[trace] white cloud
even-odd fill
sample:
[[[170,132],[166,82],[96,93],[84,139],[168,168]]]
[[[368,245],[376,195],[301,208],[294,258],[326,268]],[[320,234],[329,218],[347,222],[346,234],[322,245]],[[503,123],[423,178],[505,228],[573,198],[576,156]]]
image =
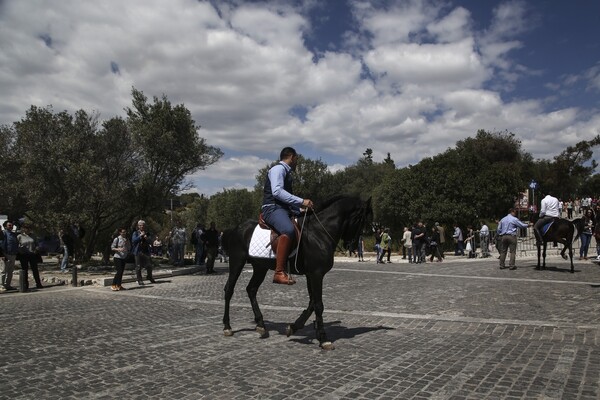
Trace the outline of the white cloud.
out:
[[[207,195],[226,188],[252,188],[257,171],[273,160],[282,146],[300,144],[314,150],[323,161],[335,156],[336,164],[329,167],[332,171],[341,169],[340,158],[354,164],[366,148],[373,148],[376,161],[389,153],[399,166],[420,161],[421,157],[437,154],[480,129],[513,131],[523,142],[524,148],[538,157],[557,154],[568,144],[597,135],[598,119],[572,107],[545,112],[545,99],[504,100],[503,93],[516,87],[520,79],[534,72],[512,59],[513,51],[527,45],[519,36],[532,27],[526,3],[509,1],[495,7],[490,25],[476,32],[470,11],[443,1],[398,1],[385,8],[368,1],[351,1],[355,25],[335,51],[314,54],[306,46],[306,35],[312,35],[312,24],[305,10],[320,6],[318,2],[305,1],[298,7],[292,2],[226,3],[190,0],[140,0],[95,2],[34,0],[1,2],[0,19],[0,124],[19,120],[31,104],[42,106],[53,104],[55,110],[97,110],[103,119],[123,114],[123,108],[130,105],[132,85],[149,96],[166,94],[173,103],[184,103],[202,129],[199,134],[226,152],[223,160],[191,177]],[[569,75],[573,81],[587,81],[589,90],[600,90],[598,67]],[[305,111],[305,117],[290,113],[292,109]],[[372,76],[363,80],[365,70]],[[559,89],[558,82],[547,84]]]

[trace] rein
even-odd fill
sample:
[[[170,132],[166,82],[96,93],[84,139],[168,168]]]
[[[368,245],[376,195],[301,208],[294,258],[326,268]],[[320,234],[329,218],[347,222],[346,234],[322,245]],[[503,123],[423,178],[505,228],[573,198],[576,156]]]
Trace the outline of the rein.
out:
[[[303,220],[297,245],[294,263],[294,268],[297,274],[300,274],[297,267],[297,263],[300,245],[302,239],[304,227],[307,218],[305,217]],[[314,215],[319,224],[323,230],[334,243],[335,240],[322,223],[314,209],[310,208],[313,212],[312,215]],[[336,250],[341,251],[339,252],[345,253],[345,249],[340,246],[338,241],[336,244]],[[359,232],[362,228],[362,222],[358,227]]]

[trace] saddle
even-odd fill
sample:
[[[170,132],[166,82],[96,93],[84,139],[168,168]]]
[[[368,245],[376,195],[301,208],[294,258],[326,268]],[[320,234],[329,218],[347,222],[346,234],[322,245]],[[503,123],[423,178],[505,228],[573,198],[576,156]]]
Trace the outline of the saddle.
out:
[[[542,228],[542,235],[545,236],[550,229],[553,224],[561,218],[557,217],[554,217],[549,223],[545,224]],[[553,242],[553,247],[557,247],[557,242],[555,239]]]
[[[264,220],[262,212],[260,213],[258,219],[258,224],[261,229],[267,230],[271,230],[269,245],[270,243],[271,248],[275,254],[277,249],[278,239],[280,235],[275,229]],[[291,238],[292,242],[292,248],[296,247],[299,240],[300,234],[300,229],[298,223],[296,219],[292,217],[291,220],[293,224],[295,233],[295,237]]]
[[[546,224],[542,227],[542,234],[545,235],[549,231],[550,227],[554,224],[555,220],[554,218],[553,220]]]

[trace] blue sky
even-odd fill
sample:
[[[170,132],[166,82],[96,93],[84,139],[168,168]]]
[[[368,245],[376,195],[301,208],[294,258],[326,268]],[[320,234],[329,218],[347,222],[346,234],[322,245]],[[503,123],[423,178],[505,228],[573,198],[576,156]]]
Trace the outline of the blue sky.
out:
[[[189,177],[196,190],[209,196],[225,188],[253,188],[257,171],[275,159],[283,146],[294,145],[304,156],[325,161],[333,171],[356,162],[367,147],[373,149],[375,160],[382,160],[389,152],[399,168],[439,153],[481,130],[514,132],[522,141],[524,149],[538,158],[551,158],[569,146],[600,134],[600,1],[479,1],[475,0],[383,1],[272,1],[268,2],[172,0],[109,0],[98,2],[33,0],[29,1],[4,0],[0,4],[0,124],[9,124],[21,118],[30,105],[44,106],[52,104],[56,111],[81,109],[98,113],[101,120],[124,114],[123,109],[130,105],[132,85],[149,96],[166,94],[173,103],[184,103],[201,127],[199,134],[226,153],[220,162]]]

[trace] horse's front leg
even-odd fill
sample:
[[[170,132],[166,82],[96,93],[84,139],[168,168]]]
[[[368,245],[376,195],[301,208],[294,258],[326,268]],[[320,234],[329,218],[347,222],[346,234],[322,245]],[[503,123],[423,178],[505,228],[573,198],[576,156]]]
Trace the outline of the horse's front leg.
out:
[[[230,269],[228,279],[226,284],[224,288],[225,307],[223,319],[224,329],[224,336],[233,336],[233,331],[230,324],[230,318],[229,314],[230,308],[230,302],[233,295],[236,283],[240,275],[242,270],[245,263],[245,259],[243,262],[234,262],[235,257],[230,257],[230,263],[229,265]]]
[[[268,336],[268,332],[265,327],[263,316],[259,307],[257,300],[257,294],[258,290],[264,279],[267,273],[268,269],[263,267],[253,268],[253,274],[247,286],[246,290],[254,313],[256,325],[256,330],[263,338]]]
[[[545,242],[543,243],[542,264],[542,269],[545,269],[546,267],[545,261],[547,248],[547,242]]]
[[[536,269],[539,270],[541,270],[541,245],[539,244],[537,244],[537,265]]]
[[[325,350],[334,350],[334,344],[328,340],[324,327],[323,318],[324,305],[322,299],[322,291],[323,275],[316,275],[311,280],[311,288],[313,305],[316,319],[315,320],[315,327],[317,340],[319,341],[319,346]]]
[[[288,337],[304,327],[308,319],[314,311],[313,299],[311,287],[311,277],[307,275],[306,277],[308,294],[309,294],[309,305],[301,314],[293,324],[289,324],[286,330],[286,334]]]

